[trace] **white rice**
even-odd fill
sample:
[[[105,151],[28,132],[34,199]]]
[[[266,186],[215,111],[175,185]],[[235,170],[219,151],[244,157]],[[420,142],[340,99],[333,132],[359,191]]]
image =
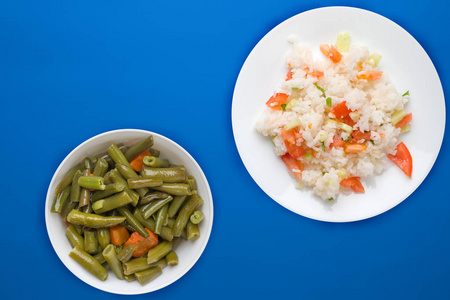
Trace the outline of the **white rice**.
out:
[[[305,150],[313,149],[317,152],[316,156],[308,160],[302,157],[298,159],[304,163],[305,168],[302,174],[302,182],[306,185],[312,187],[315,194],[324,199],[336,198],[340,191],[340,183],[343,179],[356,176],[361,178],[381,173],[384,169],[385,155],[394,154],[400,129],[391,124],[391,116],[395,110],[403,110],[408,98],[399,94],[384,72],[379,80],[371,81],[356,78],[361,71],[358,63],[363,61],[363,70],[379,70],[369,63],[369,48],[355,45],[350,48],[348,53],[344,53],[341,61],[336,64],[324,56],[318,59],[314,59],[310,49],[299,43],[295,38],[289,37],[292,48],[285,61],[293,74],[293,78],[282,83],[276,92],[289,95],[287,102],[292,109],[284,111],[273,110],[265,105],[263,110],[255,126],[257,130],[265,136],[269,136],[273,138],[275,155],[282,156],[288,151],[281,136],[281,128],[295,120],[300,120],[301,124],[298,128],[303,137],[295,142],[304,145]],[[343,147],[333,148],[329,147],[334,138],[340,137],[345,140],[351,135],[339,129],[336,123],[325,123],[331,117],[326,115],[326,97],[332,98],[332,108],[346,100],[346,106],[353,111],[357,111],[359,118],[353,128],[364,132],[371,131],[371,141],[363,141],[367,148],[364,152],[345,155]],[[318,78],[305,74],[304,67],[324,72],[324,76]],[[321,147],[320,137],[327,136],[324,142],[325,152]],[[313,84],[316,83],[325,90],[325,95]],[[380,133],[384,134],[384,138],[380,138]],[[295,92],[292,88],[299,88]]]

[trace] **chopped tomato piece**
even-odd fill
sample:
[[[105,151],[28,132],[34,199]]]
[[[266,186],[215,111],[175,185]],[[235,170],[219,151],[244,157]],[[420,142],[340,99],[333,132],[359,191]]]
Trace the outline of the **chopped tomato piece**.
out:
[[[394,126],[397,128],[401,128],[408,124],[412,119],[412,113],[410,113],[408,114]]]
[[[287,100],[289,96],[287,94],[281,93],[277,93],[269,99],[266,103],[267,106],[274,110],[282,110],[282,109],[281,105],[286,103]]]
[[[367,146],[363,144],[352,144],[348,143],[350,144],[346,144],[344,152],[345,151],[347,153],[356,153],[364,151],[367,149]]]
[[[360,181],[360,177],[351,177],[349,178],[344,180],[340,182],[340,185],[344,187],[349,187],[355,192],[360,193],[364,193],[365,191],[365,190],[361,182]]]
[[[309,75],[316,77],[320,77],[324,75],[325,74],[321,71],[318,71],[316,70],[309,73]]]
[[[342,120],[344,118],[348,116],[351,111],[351,110],[347,108],[346,103],[346,101],[343,101],[332,109],[331,111],[336,117],[337,118]]]
[[[344,140],[340,139],[333,139],[333,143],[330,144],[330,148],[333,147],[337,148],[338,147],[344,147],[346,143]]]
[[[298,146],[296,143],[297,140],[303,136],[295,129],[285,130],[283,127],[281,130],[282,137],[286,146],[288,152],[291,156],[295,158],[299,158],[303,156],[306,152],[302,146]]]
[[[373,81],[378,79],[381,78],[381,77],[383,73],[382,71],[366,71],[365,73],[358,75],[357,76],[358,79],[365,79],[369,81]]]
[[[281,157],[281,158],[286,165],[290,171],[292,171],[295,176],[300,180],[302,180],[302,176],[301,171],[303,171],[304,167],[302,163],[300,161],[293,157],[288,153],[287,153],[282,156]]]
[[[352,134],[353,137],[356,141],[363,140],[363,139],[367,141],[370,140],[371,136],[371,133],[369,132],[364,132],[364,133],[358,130],[354,130]]]
[[[286,76],[286,81],[291,80],[293,77],[293,73],[290,71],[289,70]]]
[[[397,145],[396,150],[396,155],[388,154],[388,158],[396,164],[408,177],[412,177],[412,158],[410,153],[408,149],[405,144],[402,142]]]
[[[336,63],[340,62],[342,58],[342,54],[337,50],[335,46],[331,45],[332,46],[325,44],[321,44],[320,47],[321,52],[326,56],[333,62]]]

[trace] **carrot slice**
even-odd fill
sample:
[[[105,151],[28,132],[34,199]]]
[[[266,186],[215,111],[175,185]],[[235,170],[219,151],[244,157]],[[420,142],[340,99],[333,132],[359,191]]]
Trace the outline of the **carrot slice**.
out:
[[[158,243],[158,236],[148,229],[146,227],[145,230],[151,235],[146,239],[137,232],[132,233],[131,235],[124,245],[124,247],[126,247],[131,244],[135,245],[135,250],[133,253],[133,257],[139,257],[145,254],[151,249],[155,247]]]
[[[282,93],[278,93],[273,96],[266,102],[266,105],[270,108],[274,110],[282,110],[282,109],[281,105],[286,103],[287,100],[289,96],[286,94]]]
[[[357,76],[358,79],[365,79],[369,81],[373,81],[378,79],[381,78],[381,77],[383,73],[382,71],[366,71],[365,73],[358,75]]]
[[[408,177],[412,177],[412,157],[408,149],[405,144],[402,142],[397,145],[396,150],[397,151],[396,155],[388,154],[388,158],[396,164]]]
[[[360,181],[360,177],[351,177],[342,181],[341,181],[340,185],[344,187],[349,187],[355,192],[360,193],[364,193],[365,191],[365,190],[361,182]]]
[[[406,125],[411,122],[412,118],[412,113],[410,113],[408,114],[394,126],[397,128],[401,128],[405,126]]]
[[[128,239],[130,235],[128,231],[124,226],[120,225],[115,225],[117,226],[110,227],[109,230],[110,230],[111,242],[114,245],[119,246],[125,243]]]
[[[356,153],[364,151],[367,149],[367,146],[363,144],[347,144],[345,147],[344,151],[347,153]]]
[[[130,165],[136,172],[140,172],[142,170],[143,164],[144,166],[143,160],[145,156],[151,156],[151,154],[149,150],[146,150],[134,157],[130,163]]]

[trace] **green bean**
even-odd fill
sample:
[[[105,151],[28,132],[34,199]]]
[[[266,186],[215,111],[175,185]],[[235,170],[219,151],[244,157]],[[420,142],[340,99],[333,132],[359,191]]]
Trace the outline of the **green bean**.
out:
[[[107,148],[107,151],[113,160],[116,164],[122,164],[128,166],[130,166],[128,161],[125,156],[115,144],[112,144],[111,146]]]
[[[139,234],[145,238],[149,238],[149,234],[139,222],[128,209],[129,208],[123,207],[119,207],[121,208],[117,208],[117,210],[119,213],[121,215],[125,217],[126,217],[126,221],[134,228],[134,231],[137,231]]]
[[[150,192],[142,198],[141,197],[140,204],[142,205],[147,204],[155,200],[163,199],[168,197],[170,195],[168,194],[163,192],[157,191],[152,191],[154,192]]]
[[[171,218],[168,218],[168,220],[167,227],[172,228],[173,228],[174,222],[175,224],[175,219]]]
[[[95,165],[94,169],[92,173],[94,176],[98,176],[103,177],[106,173],[108,170],[109,166],[107,162],[104,159],[100,158],[100,160],[99,158],[95,164]]]
[[[199,228],[197,224],[194,224],[190,221],[189,221],[186,227],[187,235],[187,240],[193,241],[194,240],[198,239],[200,236]]]
[[[78,183],[78,179],[81,175],[81,171],[79,170],[77,170],[73,178],[71,187],[70,200],[73,202],[79,202],[80,195],[81,189]]]
[[[75,246],[69,255],[72,258],[76,261],[88,271],[101,280],[104,281],[108,278],[108,273],[106,269],[94,258],[78,246]]]
[[[169,167],[169,160],[156,157],[152,156],[146,156],[143,158],[143,162],[146,166],[153,167]]]
[[[184,195],[192,195],[192,192],[188,184],[178,183],[163,183],[162,185],[155,187],[152,188],[152,189],[168,193],[175,196]]]
[[[94,202],[120,192],[124,190],[125,186],[121,183],[117,182],[115,183],[111,183],[107,185],[106,186],[104,190],[96,191],[91,197],[91,201]]]
[[[104,190],[106,187],[103,182],[103,177],[97,176],[80,176],[78,180],[78,183],[81,187],[90,189],[99,190]]]
[[[106,261],[106,260],[103,255],[102,252],[100,252],[96,254],[92,257],[95,259],[101,264],[105,263]]]
[[[96,155],[93,159],[94,163],[95,163],[101,158],[105,160],[109,165],[113,169],[115,164],[111,157],[107,152],[103,152],[103,153]],[[122,153],[124,153],[130,148],[121,143],[120,143],[116,145]]]
[[[172,242],[164,241],[148,251],[147,256],[147,263],[150,264],[156,262],[161,259],[165,257],[172,249]]]
[[[132,226],[125,220],[125,221],[120,224],[125,227],[128,231],[135,232],[136,232],[136,229]]]
[[[72,247],[72,248],[78,246],[82,249],[84,250],[84,240],[80,233],[79,233],[73,225],[68,226],[65,233],[69,241]]]
[[[166,259],[166,261],[167,265],[172,266],[178,265],[178,258],[177,254],[173,251],[170,251],[167,255],[165,259]]]
[[[103,250],[103,249],[98,243],[97,249],[95,254],[101,253]]]
[[[131,258],[136,248],[135,245],[131,244],[121,250],[117,255],[117,258],[123,263],[128,262]]]
[[[121,183],[124,187],[124,191],[126,191],[132,199],[133,200],[132,205],[135,206],[138,204],[139,198],[139,194],[138,194],[133,190],[128,187],[126,180],[122,177],[117,169],[114,169],[109,172],[110,174],[111,179],[116,183]]]
[[[133,215],[143,226],[149,229],[154,232],[156,224],[154,220],[150,218],[146,220],[142,215],[140,211],[136,209]],[[168,241],[172,241],[173,239],[172,229],[168,227],[164,226],[163,226],[160,232],[160,237]]]
[[[95,231],[91,230],[85,230],[84,233],[84,249],[87,253],[92,254],[93,254],[97,253],[98,243],[95,233]]]
[[[106,217],[94,214],[87,214],[74,209],[68,214],[67,221],[73,224],[77,225],[81,225],[94,228],[111,227],[116,225],[122,222],[127,218],[123,217]]]
[[[132,275],[124,275],[124,279],[128,282],[131,282],[137,279],[136,278],[134,275],[134,274],[130,274]]]
[[[151,268],[152,266],[147,263],[147,258],[145,257],[139,257],[141,258],[136,258],[124,263],[123,266],[124,273],[125,275],[129,275]]]
[[[84,233],[84,229],[85,227],[81,225],[73,225],[77,232],[81,235]],[[84,246],[84,240],[83,242],[83,248]]]
[[[116,164],[116,168],[125,179],[138,179],[140,178],[131,166],[122,164]],[[136,192],[142,197],[148,192],[148,188],[142,187],[144,188],[136,188]]]
[[[192,213],[196,210],[198,206],[202,205],[204,201],[203,200],[199,195],[195,194],[190,197],[188,201],[184,204],[179,213],[175,221],[175,223],[172,229],[173,231],[173,235],[176,237],[180,236],[183,230],[186,226]]]
[[[197,188],[196,180],[194,176],[190,175],[188,175],[186,181],[186,183],[190,185],[191,190],[196,190]]]
[[[82,161],[82,164],[84,169],[88,169],[90,171],[94,170],[93,169],[93,165],[92,161],[89,157],[85,157]]]
[[[60,213],[64,204],[68,198],[70,194],[71,188],[71,186],[69,185],[62,191],[57,195],[55,197],[53,204],[51,208],[51,212],[58,213]]]
[[[85,188],[81,188],[80,195],[79,203],[79,207],[87,206],[90,201],[90,193],[89,189]],[[90,172],[88,169],[86,169],[82,171],[82,176],[89,176]]]
[[[134,274],[139,283],[143,286],[147,284],[162,274],[162,269],[159,267],[155,267],[144,271],[138,272]]]
[[[102,253],[107,262],[111,269],[118,279],[123,280],[124,276],[122,266],[116,255],[115,247],[111,244],[109,244],[103,251]]]
[[[190,221],[194,224],[198,224],[203,220],[204,216],[204,215],[201,211],[197,210],[190,216]]]
[[[123,247],[123,245],[119,245],[121,246],[114,246],[114,247],[116,254],[116,255],[122,251]]]
[[[92,207],[97,214],[101,214],[108,211],[124,206],[132,202],[132,200],[130,196],[124,191],[121,192],[113,195],[104,199],[99,200],[93,203]]]
[[[114,182],[110,175],[111,170],[109,171],[103,176],[104,180],[104,184],[107,185],[114,183]]]
[[[155,231],[153,232],[159,235],[164,222],[167,216],[168,204],[165,204],[162,208],[158,210],[156,220]]]
[[[101,249],[105,249],[108,244],[110,244],[111,240],[110,236],[110,232],[109,228],[98,228],[97,231],[97,237],[99,245],[103,248]]]
[[[91,213],[93,212],[91,202],[88,202],[88,204],[81,208],[80,207],[80,211],[82,211],[84,213]]]
[[[177,213],[184,202],[187,196],[185,195],[181,195],[183,196],[175,196],[173,200],[170,204],[168,211],[168,214],[169,218],[173,218]]]
[[[183,183],[186,181],[186,177],[185,170],[182,169],[184,168],[174,167],[160,168],[156,168],[145,166],[143,166],[141,171],[140,173],[142,177],[147,178],[157,178],[162,179],[164,183]]]
[[[148,149],[152,156],[155,157],[159,157],[160,155],[160,151],[156,149],[152,148],[150,148]]]
[[[156,200],[150,203],[140,207],[140,209],[144,218],[147,219],[160,209],[166,204],[170,202],[173,198],[172,196],[168,196],[167,198],[159,200]]]
[[[60,213],[61,216],[64,221],[66,221],[67,217],[71,210],[76,208],[78,205],[78,203],[76,202],[68,201],[66,200],[64,204]]]
[[[125,154],[125,158],[129,161],[130,161],[136,156],[149,148],[153,146],[153,136],[149,136],[137,142],[132,146],[131,146]]]
[[[60,183],[59,183],[55,189],[55,190],[54,194],[57,195],[61,192],[68,186],[70,185],[77,170],[81,170],[82,168],[82,164],[80,163],[71,169],[63,178]]]
[[[137,178],[131,179],[131,178],[127,180],[128,185],[131,189],[135,189],[142,188],[158,186],[162,184],[164,184],[163,183],[162,179],[158,178]]]

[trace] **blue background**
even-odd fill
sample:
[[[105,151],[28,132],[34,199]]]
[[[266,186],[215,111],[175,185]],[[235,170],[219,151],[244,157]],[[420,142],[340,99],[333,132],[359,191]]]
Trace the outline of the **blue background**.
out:
[[[320,6],[345,5],[368,9],[393,20],[413,35],[429,54],[439,73],[445,93],[449,92],[449,6],[441,1],[348,1],[276,0],[104,1],[14,1],[0,2],[0,54],[1,196],[2,208],[0,212],[3,228],[0,232],[2,265],[0,275],[1,293],[5,299],[24,299],[44,295],[49,299],[116,299],[124,297],[106,293],[84,283],[71,274],[56,256],[47,235],[44,219],[44,205],[47,188],[54,172],[65,156],[83,141],[102,132],[123,128],[138,128],[157,132],[174,140],[192,154],[207,175],[214,197],[215,219],[210,241],[198,263],[181,279],[162,290],[134,298],[173,299],[189,296],[202,299],[255,298],[336,299],[450,299],[450,203],[448,189],[448,135],[444,140],[441,152],[434,167],[425,181],[406,201],[382,215],[363,221],[341,224],[319,222],[292,213],[271,200],[252,180],[241,161],[235,146],[231,126],[231,107],[234,85],[241,67],[253,47],[270,29],[291,16]]]

